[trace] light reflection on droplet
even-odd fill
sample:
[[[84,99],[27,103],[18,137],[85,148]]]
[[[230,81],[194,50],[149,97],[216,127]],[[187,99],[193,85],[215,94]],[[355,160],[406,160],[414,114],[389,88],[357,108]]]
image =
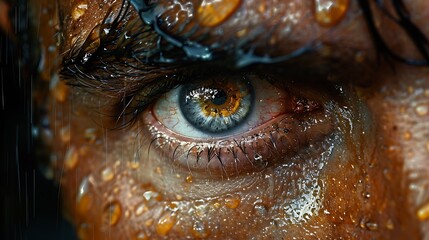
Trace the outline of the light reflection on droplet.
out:
[[[112,169],[109,167],[107,167],[101,171],[101,176],[102,180],[106,182],[110,181],[114,178],[114,174]]]
[[[121,216],[122,212],[122,209],[119,203],[117,202],[111,202],[104,208],[103,215],[104,222],[108,223],[111,226],[115,225],[119,220]]]
[[[350,0],[315,0],[315,16],[318,23],[322,26],[327,27],[331,27],[339,23],[344,17],[349,7]]]
[[[200,6],[197,11],[197,17],[198,21],[201,26],[212,27],[216,26],[222,23],[228,19],[237,9],[240,6],[241,0],[203,0]]]
[[[238,207],[241,202],[240,198],[237,196],[230,196],[230,195],[225,198],[225,205],[227,208],[234,209]]]
[[[156,227],[156,231],[159,236],[166,236],[170,231],[173,227],[175,225],[176,221],[175,217],[173,216],[169,213],[168,213],[164,215],[158,220]]]
[[[65,156],[65,160],[64,163],[66,168],[70,170],[74,169],[76,166],[78,162],[78,155],[74,147],[72,145],[67,151]]]
[[[204,239],[209,237],[211,232],[206,223],[199,221],[195,221],[192,226],[191,231],[191,233],[195,238],[200,239]]]
[[[423,116],[427,115],[429,111],[428,106],[422,105],[420,105],[416,107],[415,110],[418,116]]]
[[[417,214],[417,216],[420,221],[424,221],[429,219],[429,203],[426,203],[426,204],[422,206],[422,207],[418,209]]]

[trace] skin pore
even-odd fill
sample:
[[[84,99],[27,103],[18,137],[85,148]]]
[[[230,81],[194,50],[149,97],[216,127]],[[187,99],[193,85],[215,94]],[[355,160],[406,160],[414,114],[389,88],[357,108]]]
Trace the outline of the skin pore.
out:
[[[75,226],[80,239],[305,239],[309,238],[332,239],[427,239],[429,230],[429,168],[427,162],[429,158],[429,92],[428,67],[407,65],[378,55],[358,1],[351,1],[343,17],[331,24],[316,21],[313,1],[232,1],[221,10],[230,13],[211,20],[205,17],[216,12],[185,1],[158,1],[159,21],[154,21],[153,14],[138,14],[134,6],[118,1],[87,0],[31,1],[34,14],[43,28],[39,29],[39,41],[44,62],[40,81],[49,87],[50,91],[36,96],[36,103],[48,111],[50,133],[41,136],[52,153],[49,163],[61,188],[66,216]],[[177,84],[225,81],[225,85],[237,78],[252,79],[258,104],[268,101],[259,111],[260,119],[268,115],[267,120],[239,131],[214,138],[192,136],[191,131],[180,133],[179,120],[173,118],[178,110],[173,93]],[[408,59],[421,59],[420,53],[401,28],[377,7],[371,4],[375,21],[381,35],[393,52]],[[424,34],[429,35],[429,7],[424,0],[403,1],[414,23]],[[284,58],[301,49],[311,49],[295,58]],[[395,13],[390,2],[385,2],[386,12]],[[263,95],[277,92],[277,100]],[[277,102],[280,110],[272,109]],[[209,52],[203,46],[212,46]]]

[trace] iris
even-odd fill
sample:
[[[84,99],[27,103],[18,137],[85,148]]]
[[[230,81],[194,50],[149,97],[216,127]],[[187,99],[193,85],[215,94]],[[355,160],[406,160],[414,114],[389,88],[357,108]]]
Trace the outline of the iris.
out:
[[[209,133],[222,133],[233,129],[243,123],[251,111],[253,106],[254,94],[252,84],[244,79],[237,79],[235,80],[212,80],[208,82],[189,84],[182,86],[179,94],[180,110],[187,121],[194,127],[202,131]]]

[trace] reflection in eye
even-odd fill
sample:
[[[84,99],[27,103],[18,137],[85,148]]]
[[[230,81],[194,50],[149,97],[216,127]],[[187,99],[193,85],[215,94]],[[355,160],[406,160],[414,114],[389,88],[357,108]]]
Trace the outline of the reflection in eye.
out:
[[[244,172],[249,172],[263,169],[281,159],[292,156],[310,144],[321,140],[332,132],[333,121],[331,116],[322,106],[327,103],[318,98],[318,101],[300,96],[294,90],[276,86],[272,84],[258,74],[248,73],[229,73],[224,75],[204,76],[202,80],[181,85],[162,96],[154,105],[152,109],[144,113],[146,121],[154,138],[154,142],[159,146],[159,154],[165,155],[176,164],[189,169],[208,170],[212,173],[225,174],[229,176]]]

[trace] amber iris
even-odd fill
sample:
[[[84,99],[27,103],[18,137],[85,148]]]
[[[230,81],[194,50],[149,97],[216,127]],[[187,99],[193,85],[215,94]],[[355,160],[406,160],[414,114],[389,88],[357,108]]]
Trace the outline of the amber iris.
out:
[[[241,94],[237,86],[230,85],[226,87],[216,86],[212,89],[213,95],[208,98],[204,98],[200,99],[200,105],[203,112],[206,117],[210,116],[213,117],[228,117],[237,112],[238,108],[240,107],[240,103],[242,98]]]
[[[247,116],[250,112],[253,105],[253,89],[251,83],[239,79],[214,79],[199,83],[185,85],[182,89],[179,95],[180,109],[185,119],[194,127],[203,131],[214,133],[219,133],[232,129],[238,125],[242,124]]]

